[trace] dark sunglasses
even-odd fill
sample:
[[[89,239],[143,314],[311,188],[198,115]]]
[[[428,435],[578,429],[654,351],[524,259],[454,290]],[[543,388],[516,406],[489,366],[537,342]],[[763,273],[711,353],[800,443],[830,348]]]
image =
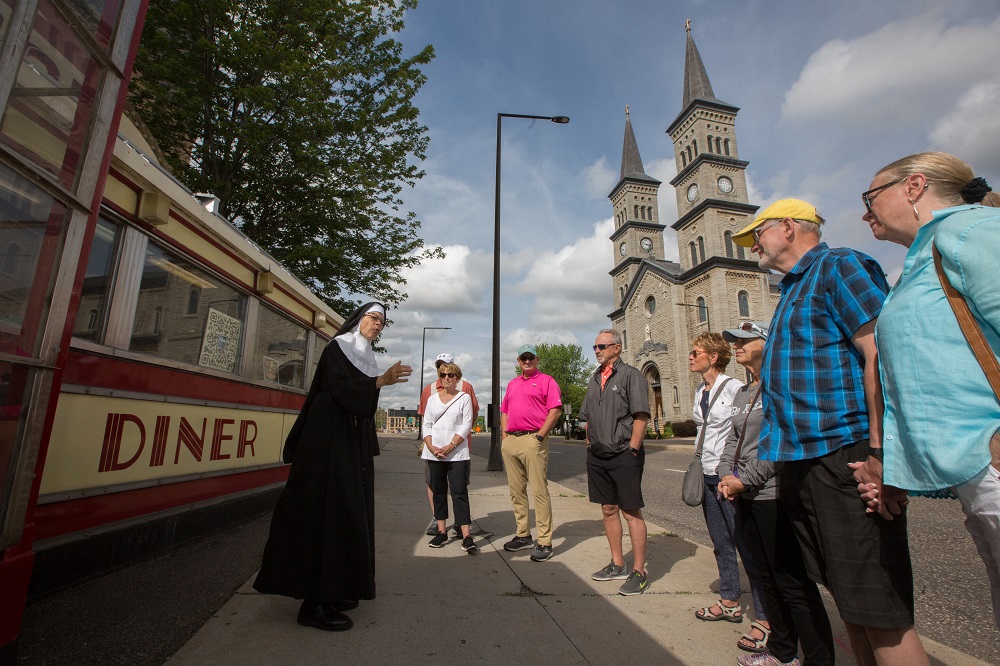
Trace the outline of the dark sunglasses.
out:
[[[606,344],[597,344],[593,345],[593,350],[596,351],[600,350],[602,351],[609,347],[616,345],[618,343],[610,343]]]
[[[905,177],[903,177],[864,192],[861,196],[863,202],[866,207],[868,213],[873,213],[871,206],[874,200],[882,190],[886,189],[905,180]]]
[[[445,372],[447,373],[439,373],[439,377],[442,378],[455,378],[458,376],[454,373],[449,373]]]
[[[518,360],[522,362],[529,362],[535,359],[536,358],[534,355],[526,354],[519,357]]]

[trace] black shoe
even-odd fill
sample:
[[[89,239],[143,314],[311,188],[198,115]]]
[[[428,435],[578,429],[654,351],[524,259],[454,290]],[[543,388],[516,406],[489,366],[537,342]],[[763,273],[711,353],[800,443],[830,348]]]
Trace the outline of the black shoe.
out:
[[[447,543],[449,539],[448,535],[444,532],[439,532],[430,541],[428,545],[433,548],[441,548]]]
[[[336,600],[328,603],[333,609],[339,612],[347,611],[355,609],[359,606],[359,600]]]
[[[298,624],[326,631],[345,631],[352,628],[353,622],[349,617],[334,609],[332,604],[326,603],[314,604],[310,602],[303,602],[298,615]]]
[[[462,549],[468,553],[472,554],[478,551],[478,548],[474,542],[473,538],[470,536],[463,538],[462,543]]]
[[[529,548],[534,548],[534,543],[530,535],[524,537],[516,536],[510,541],[504,544],[504,549],[511,552],[517,551]]]

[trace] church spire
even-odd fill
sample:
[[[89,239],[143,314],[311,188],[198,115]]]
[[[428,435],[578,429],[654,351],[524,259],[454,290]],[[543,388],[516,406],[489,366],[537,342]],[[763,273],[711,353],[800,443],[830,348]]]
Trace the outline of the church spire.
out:
[[[691,102],[697,99],[718,103],[727,104],[715,98],[705,67],[691,33],[691,22],[688,18],[685,25],[686,33],[686,49],[684,75],[684,84],[682,108],[687,109]]]
[[[636,178],[646,180],[651,179],[644,171],[644,169],[630,120],[629,111],[629,107],[626,105],[626,118],[621,167],[620,175],[620,179],[631,178]]]

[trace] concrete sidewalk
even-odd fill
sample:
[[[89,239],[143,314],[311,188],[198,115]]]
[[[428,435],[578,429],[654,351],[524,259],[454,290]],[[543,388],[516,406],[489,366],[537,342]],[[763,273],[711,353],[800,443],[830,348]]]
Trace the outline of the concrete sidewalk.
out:
[[[694,611],[717,600],[718,575],[712,550],[672,536],[668,528],[649,523],[648,572],[651,587],[644,595],[625,597],[616,594],[621,581],[597,583],[589,575],[611,560],[598,509],[582,495],[550,483],[555,525],[553,558],[540,564],[529,560],[530,551],[504,552],[501,545],[513,535],[515,525],[504,473],[485,471],[485,458],[474,456],[470,499],[480,553],[469,556],[454,539],[442,549],[429,549],[424,531],[430,518],[421,463],[411,437],[385,437],[381,456],[376,461],[376,532],[378,597],[349,613],[356,625],[350,632],[329,633],[298,626],[295,619],[299,601],[256,593],[248,582],[167,664],[208,664],[400,663],[404,664],[538,662],[549,664],[612,664],[627,660],[645,664],[734,664],[741,652],[735,644],[750,623],[702,622],[694,618]],[[961,666],[986,663],[924,639],[934,664]],[[831,603],[827,603],[838,644],[837,664],[854,664],[843,627]],[[626,538],[626,562],[630,556]]]

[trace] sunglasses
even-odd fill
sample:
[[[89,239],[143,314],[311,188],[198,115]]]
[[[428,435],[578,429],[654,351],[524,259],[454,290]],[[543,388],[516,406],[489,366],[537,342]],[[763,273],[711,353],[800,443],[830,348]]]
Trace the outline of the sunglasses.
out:
[[[536,357],[534,355],[526,354],[519,357],[518,360],[522,362],[529,362],[535,360]]]
[[[454,373],[449,373],[445,372],[447,373],[439,373],[439,377],[442,378],[455,378],[458,376]]]
[[[688,353],[689,358],[696,358],[701,354],[707,354],[708,352],[701,350],[693,350]]]
[[[610,343],[606,344],[597,344],[593,345],[593,350],[596,351],[600,350],[602,351],[609,347],[616,345],[618,343]]]
[[[905,178],[900,178],[864,192],[861,196],[863,202],[869,214],[873,213],[871,206],[874,200],[882,190],[886,189],[905,180]]]
[[[739,329],[746,332],[750,332],[755,333],[760,337],[766,339],[767,335],[760,327],[756,325],[751,322],[744,322],[740,324]]]

